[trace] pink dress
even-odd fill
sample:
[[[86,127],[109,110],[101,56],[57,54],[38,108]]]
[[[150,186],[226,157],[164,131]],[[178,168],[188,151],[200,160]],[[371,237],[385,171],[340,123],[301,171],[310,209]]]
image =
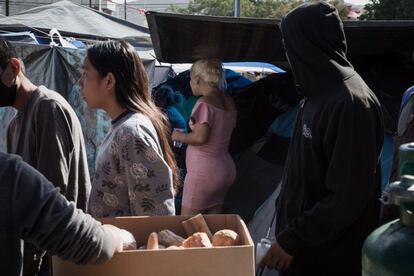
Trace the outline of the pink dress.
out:
[[[207,142],[200,146],[188,146],[186,154],[186,159],[187,173],[184,183],[183,200],[182,205],[187,208],[202,210],[218,205],[223,204],[226,193],[235,180],[236,174],[236,170],[234,162],[228,151],[228,147],[232,132],[236,125],[237,111],[227,111],[213,106],[204,102],[198,101],[193,109],[189,124],[192,130],[195,123],[207,123],[210,128],[210,134]]]

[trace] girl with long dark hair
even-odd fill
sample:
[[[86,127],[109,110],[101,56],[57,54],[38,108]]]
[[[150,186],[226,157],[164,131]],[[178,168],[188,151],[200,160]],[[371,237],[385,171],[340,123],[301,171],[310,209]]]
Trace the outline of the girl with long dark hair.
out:
[[[168,138],[169,128],[166,118],[153,102],[149,89],[146,71],[140,58],[136,51],[130,44],[121,41],[108,41],[96,44],[89,48],[84,63],[84,70],[80,83],[82,95],[90,108],[103,108],[112,120],[112,126],[101,145],[97,156],[91,196],[89,204],[89,210],[92,215],[98,217],[140,215],[175,215],[174,203],[175,183],[177,183],[177,168]]]

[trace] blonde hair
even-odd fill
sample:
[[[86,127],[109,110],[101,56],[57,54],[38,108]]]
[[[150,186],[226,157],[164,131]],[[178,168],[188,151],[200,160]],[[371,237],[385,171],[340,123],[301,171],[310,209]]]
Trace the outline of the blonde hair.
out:
[[[201,80],[209,85],[216,87],[220,90],[225,90],[227,85],[225,78],[225,75],[222,63],[219,59],[215,58],[211,58],[209,59],[202,59],[195,62],[193,64],[190,71],[191,75],[196,76],[201,78]]]

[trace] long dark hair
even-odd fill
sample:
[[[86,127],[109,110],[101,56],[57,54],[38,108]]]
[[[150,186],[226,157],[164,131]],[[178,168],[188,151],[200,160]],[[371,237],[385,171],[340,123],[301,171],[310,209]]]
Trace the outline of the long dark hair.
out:
[[[87,49],[87,56],[89,61],[98,72],[103,79],[110,72],[114,75],[116,80],[115,91],[117,101],[122,107],[134,112],[140,113],[148,117],[156,129],[165,160],[171,169],[173,176],[173,186],[176,192],[179,184],[178,170],[168,137],[169,131],[169,124],[167,119],[153,101],[150,93],[148,79],[144,66],[137,52],[129,43],[122,41],[104,41],[96,44]]]

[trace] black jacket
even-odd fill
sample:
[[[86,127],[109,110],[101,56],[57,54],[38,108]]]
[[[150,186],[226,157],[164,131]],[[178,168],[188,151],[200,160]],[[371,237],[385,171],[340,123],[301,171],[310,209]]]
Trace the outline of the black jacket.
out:
[[[73,203],[68,202],[46,178],[18,157],[0,152],[0,242],[1,246],[0,255],[0,274],[10,276],[20,276],[22,271],[22,240],[28,241],[37,247],[48,251],[52,255],[57,255],[63,259],[81,264],[102,262],[111,258],[113,254],[115,245],[111,234],[90,216],[77,209]]]
[[[356,72],[346,58],[346,43],[341,21],[335,8],[325,3],[303,5],[289,13],[281,25],[286,51],[295,79],[298,91],[304,95],[303,103],[298,115],[286,162],[281,191],[277,204],[277,214],[276,237],[282,248],[294,256],[290,271],[295,275],[360,275],[361,251],[363,242],[369,233],[378,226],[380,185],[380,175],[379,160],[383,142],[383,128],[382,115],[379,103],[374,94]]]

